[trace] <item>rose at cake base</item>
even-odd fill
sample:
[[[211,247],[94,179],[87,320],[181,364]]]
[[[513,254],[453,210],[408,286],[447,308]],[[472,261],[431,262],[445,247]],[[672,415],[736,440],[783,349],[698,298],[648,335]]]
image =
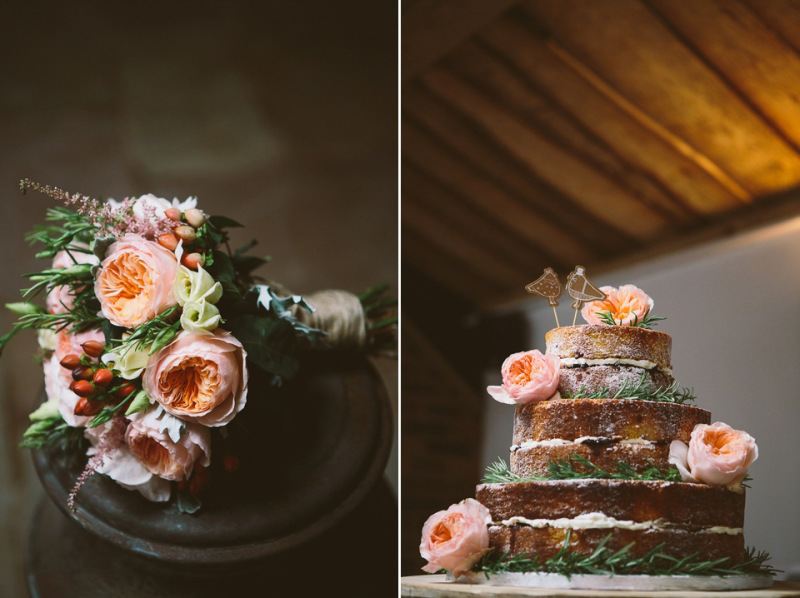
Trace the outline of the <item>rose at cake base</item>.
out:
[[[502,367],[503,384],[486,389],[498,401],[516,404],[509,466],[501,461],[488,468],[483,482],[476,487],[476,499],[487,511],[488,538],[470,572],[448,571],[450,580],[496,584],[498,577],[511,585],[553,587],[553,576],[582,576],[581,585],[563,587],[629,588],[634,575],[649,579],[676,576],[693,580],[674,589],[706,588],[712,578],[725,589],[771,586],[772,577],[767,555],[746,547],[744,536],[745,482],[748,469],[759,454],[754,438],[721,422],[711,423],[711,412],[686,404],[696,399],[690,390],[679,387],[672,376],[670,335],[651,329],[653,301],[642,291],[626,284],[641,300],[642,314],[595,313],[609,308],[609,301],[589,303],[582,311],[589,324],[556,328],[546,333],[546,351],[519,363],[529,352],[513,353]],[[545,364],[556,364],[554,385],[552,372]],[[608,585],[608,577],[618,578],[618,585]],[[616,289],[602,287],[612,299]],[[539,389],[538,393],[519,392],[525,389]]]

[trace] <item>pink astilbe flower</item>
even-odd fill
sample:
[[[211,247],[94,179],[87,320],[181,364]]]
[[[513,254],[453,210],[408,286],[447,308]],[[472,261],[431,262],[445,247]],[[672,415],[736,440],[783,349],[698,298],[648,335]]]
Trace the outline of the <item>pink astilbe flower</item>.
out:
[[[86,482],[103,464],[107,456],[122,445],[124,441],[128,423],[126,419],[122,417],[116,417],[109,421],[104,430],[100,433],[96,447],[96,451],[87,462],[83,471],[77,479],[68,497],[68,508],[73,511],[76,509],[75,503],[75,499],[80,489]]]
[[[139,235],[152,240],[163,234],[171,232],[180,224],[160,215],[155,206],[148,204],[142,206],[144,217],[137,217],[134,213],[134,207],[137,203],[136,198],[128,198],[113,204],[99,201],[95,198],[78,193],[70,194],[65,190],[24,179],[19,183],[23,193],[29,188],[33,189],[75,208],[77,213],[84,217],[98,229],[98,236],[112,236],[117,238],[127,233]]]

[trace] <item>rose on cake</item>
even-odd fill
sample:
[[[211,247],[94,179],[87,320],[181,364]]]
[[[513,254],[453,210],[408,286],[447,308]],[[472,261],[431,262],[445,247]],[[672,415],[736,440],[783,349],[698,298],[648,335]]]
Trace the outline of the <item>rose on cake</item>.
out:
[[[426,572],[434,573],[442,569],[449,571],[455,579],[470,570],[489,549],[489,538],[487,525],[491,519],[488,509],[476,500],[469,498],[457,504],[452,505],[446,510],[440,511],[430,516],[423,526],[420,548],[420,555],[429,562],[421,568]]]
[[[488,386],[487,391],[494,399],[501,403],[522,405],[547,400],[553,398],[557,391],[559,380],[560,358],[552,354],[543,354],[537,350],[531,350],[512,354],[505,359],[501,369],[503,384],[499,386]]]
[[[607,312],[616,325],[627,326],[644,320],[652,309],[654,304],[653,299],[635,285],[627,284],[617,288],[610,286],[603,286],[599,289],[606,294],[606,299],[586,303],[581,310],[581,315],[588,324],[598,325],[610,323],[600,315]]]
[[[670,446],[669,462],[675,465],[680,470],[682,481],[721,486],[741,492],[741,484],[747,474],[749,467],[758,458],[758,448],[753,437],[743,431],[737,430],[722,422],[716,422],[710,425],[700,423],[693,428],[688,445],[680,440],[673,440]]]

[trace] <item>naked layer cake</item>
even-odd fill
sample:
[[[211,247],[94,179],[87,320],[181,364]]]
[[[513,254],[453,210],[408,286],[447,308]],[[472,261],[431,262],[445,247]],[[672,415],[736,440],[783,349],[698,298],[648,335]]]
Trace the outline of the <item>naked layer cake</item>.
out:
[[[653,301],[642,290],[627,284],[619,289],[601,287],[603,299],[587,303],[582,312],[588,324],[556,328],[546,333],[546,352],[524,351],[510,355],[502,365],[503,385],[487,387],[491,397],[516,406],[509,467],[503,461],[490,467],[475,496],[430,517],[423,530],[421,553],[428,561],[425,571],[447,570],[454,578],[485,566],[487,556],[526,571],[548,572],[550,560],[571,555],[621,555],[619,562],[631,563],[646,555],[648,563],[706,563],[719,560],[719,571],[749,567],[754,560],[744,541],[745,476],[759,452],[752,437],[721,422],[712,423],[710,412],[688,404],[696,398],[674,381],[671,363],[672,339],[668,334],[650,329],[657,319],[651,316]],[[652,574],[652,570],[632,567],[626,572]],[[704,573],[713,574],[714,566],[707,566]]]

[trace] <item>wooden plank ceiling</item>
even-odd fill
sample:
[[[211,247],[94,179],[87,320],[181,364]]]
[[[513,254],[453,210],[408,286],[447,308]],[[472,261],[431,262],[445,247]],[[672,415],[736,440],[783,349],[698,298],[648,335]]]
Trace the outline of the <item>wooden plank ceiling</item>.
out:
[[[585,265],[591,273],[758,222],[800,212],[795,190],[800,184],[800,1],[790,0],[404,0],[402,7],[402,255],[404,272],[414,272],[481,310],[524,297],[524,286],[550,265],[564,276],[577,264]]]

